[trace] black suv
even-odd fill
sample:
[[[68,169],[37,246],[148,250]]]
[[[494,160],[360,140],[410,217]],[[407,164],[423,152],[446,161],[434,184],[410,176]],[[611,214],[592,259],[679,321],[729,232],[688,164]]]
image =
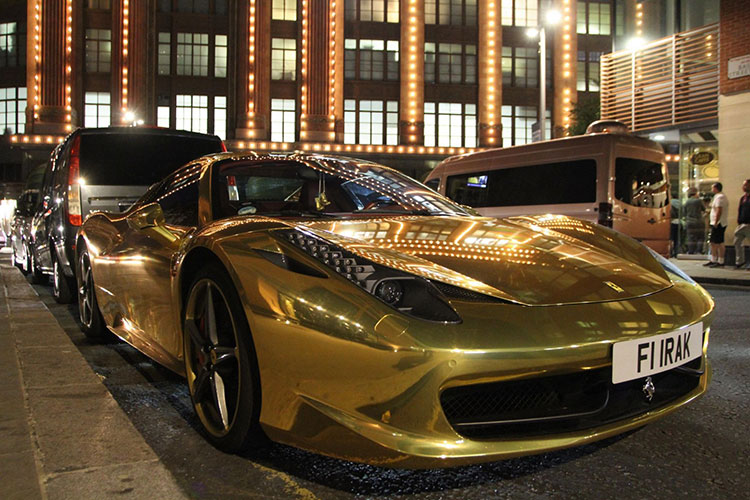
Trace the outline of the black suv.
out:
[[[225,151],[224,143],[216,136],[168,129],[131,127],[109,127],[111,128],[79,129],[68,136],[53,152],[47,167],[41,191],[40,204],[31,223],[31,271],[36,276],[53,275],[53,296],[60,303],[70,303],[74,297],[75,285],[74,264],[77,232],[87,214],[92,211],[124,212],[152,185],[180,166],[203,155]]]

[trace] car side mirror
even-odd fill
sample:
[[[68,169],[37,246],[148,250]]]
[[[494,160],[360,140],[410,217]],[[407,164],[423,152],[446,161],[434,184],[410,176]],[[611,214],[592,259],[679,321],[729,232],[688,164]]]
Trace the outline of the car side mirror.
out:
[[[137,230],[140,230],[165,224],[165,220],[163,212],[158,203],[152,203],[145,206],[128,216],[128,222],[130,226]]]

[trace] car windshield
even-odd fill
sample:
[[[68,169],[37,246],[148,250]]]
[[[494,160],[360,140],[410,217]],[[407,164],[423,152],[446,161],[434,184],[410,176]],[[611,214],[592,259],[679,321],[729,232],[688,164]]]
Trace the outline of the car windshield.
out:
[[[219,219],[239,215],[310,216],[330,216],[344,213],[426,215],[471,215],[470,211],[407,176],[389,168],[373,163],[341,158],[315,158],[299,157],[286,160],[269,157],[269,159],[225,162],[216,166],[214,170],[213,195],[214,218]]]

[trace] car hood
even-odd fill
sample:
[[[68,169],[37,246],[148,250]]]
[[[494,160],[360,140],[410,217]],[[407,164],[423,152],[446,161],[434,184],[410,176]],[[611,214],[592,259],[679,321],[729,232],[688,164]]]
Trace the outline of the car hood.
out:
[[[609,231],[599,234],[593,225],[571,218],[558,218],[554,229],[540,225],[538,220],[518,220],[471,217],[401,217],[362,219],[285,223],[309,231],[356,254],[383,265],[494,297],[527,305],[560,305],[629,299],[654,293],[671,286],[671,282],[654,258],[649,255],[647,250],[632,240],[617,241],[616,233]]]

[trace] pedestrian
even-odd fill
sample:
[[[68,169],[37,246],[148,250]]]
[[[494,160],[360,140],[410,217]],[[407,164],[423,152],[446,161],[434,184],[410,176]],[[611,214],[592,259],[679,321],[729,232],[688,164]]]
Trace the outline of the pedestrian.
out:
[[[698,196],[698,190],[694,187],[690,187],[687,192],[688,197],[683,206],[685,221],[687,248],[688,255],[702,252],[705,233],[705,224],[703,216],[705,209],[702,201]]]
[[[734,233],[735,261],[735,268],[739,270],[745,263],[745,258],[744,254],[743,241],[746,237],[750,239],[750,179],[746,179],[743,183],[742,187],[744,194],[740,199],[737,219],[738,225]]]
[[[721,183],[717,182],[712,185],[712,191],[714,195],[710,208],[709,222],[711,230],[710,239],[711,257],[711,261],[703,265],[710,267],[723,267],[725,254],[724,235],[728,222],[728,214],[729,202],[727,197],[722,191],[723,187]]]

